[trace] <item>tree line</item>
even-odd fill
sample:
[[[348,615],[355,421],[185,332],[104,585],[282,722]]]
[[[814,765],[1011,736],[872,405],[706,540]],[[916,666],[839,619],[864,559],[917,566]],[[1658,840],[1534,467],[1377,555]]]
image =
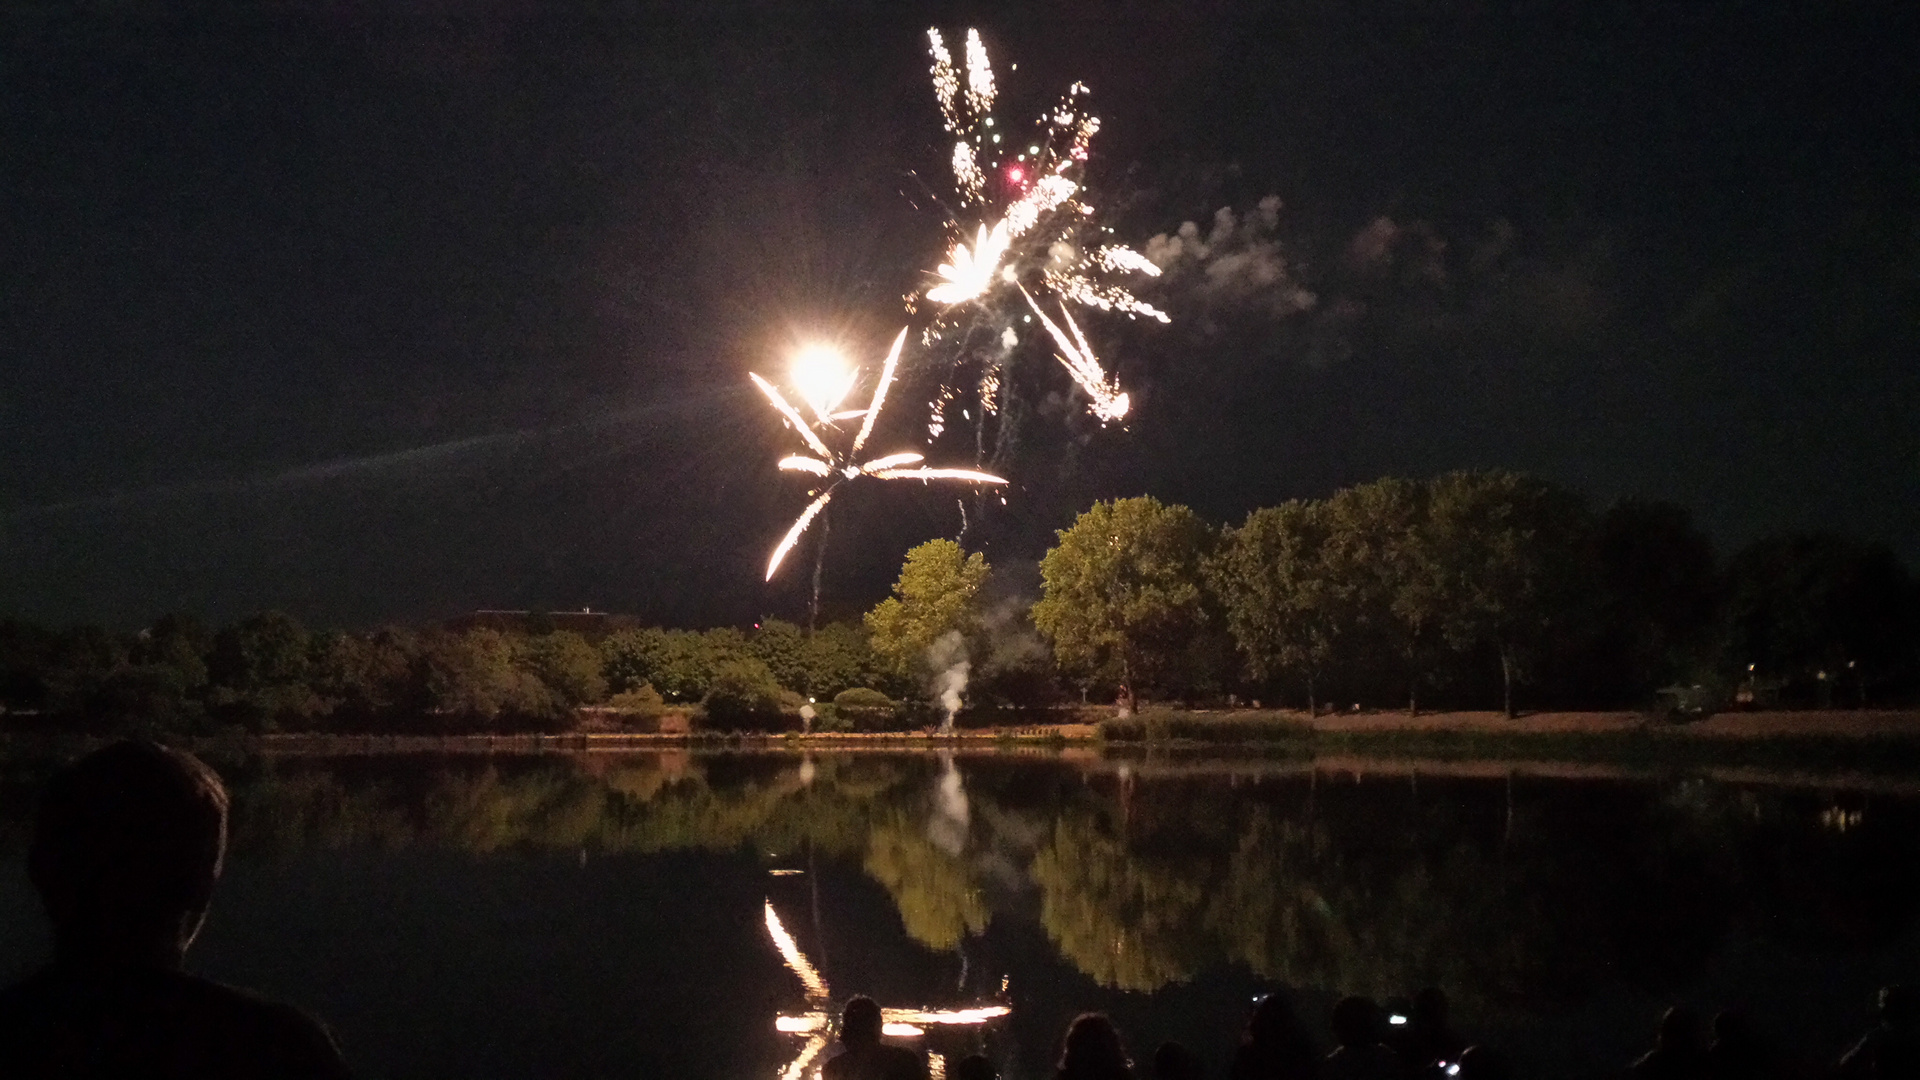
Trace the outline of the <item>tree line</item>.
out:
[[[1330,703],[1448,707],[1645,707],[1706,711],[1736,702],[1862,706],[1912,702],[1920,688],[1920,587],[1889,549],[1846,537],[1816,534],[1767,537],[1723,560],[1681,507],[1629,499],[1595,513],[1575,494],[1534,477],[1506,472],[1457,472],[1425,481],[1386,479],[1254,511],[1238,526],[1215,527],[1187,508],[1144,497],[1101,502],[1079,516],[1041,560],[1042,597],[991,602],[993,571],[983,556],[941,539],[910,550],[891,594],[856,624],[830,624],[813,633],[772,618],[747,629],[628,628],[595,639],[528,620],[519,628],[386,627],[364,632],[311,631],[285,612],[263,612],[217,628],[174,614],[134,633],[0,621],[0,706],[8,726],[416,732],[559,731],[595,724],[644,728],[671,710],[720,730],[792,729],[809,703],[817,729],[915,726],[936,718],[941,688],[961,687],[975,713],[1136,698],[1323,708]]]
[[[1426,702],[1517,711],[1523,693],[1529,707],[1639,707],[1663,695],[1673,708],[1707,710],[1739,702],[1859,706],[1911,701],[1920,685],[1920,587],[1890,549],[1840,535],[1800,534],[1762,538],[1723,562],[1684,509],[1665,503],[1626,499],[1596,514],[1573,492],[1522,473],[1454,472],[1424,482],[1390,478],[1254,511],[1238,526],[1215,528],[1187,508],[1143,497],[1097,504],[1061,533],[1041,563],[1045,594],[1032,613],[1064,673],[1130,701],[1138,693],[1189,699],[1239,694],[1319,708],[1328,701],[1379,704],[1392,693],[1413,712]]]
[[[770,619],[751,630],[628,629],[594,640],[570,630],[513,629],[388,626],[366,632],[311,631],[285,612],[267,611],[215,629],[186,616],[168,615],[136,633],[114,634],[92,625],[53,629],[17,621],[0,622],[0,713],[11,714],[9,726],[122,730],[142,727],[193,734],[231,729],[450,734],[490,731],[567,731],[599,715],[615,726],[645,725],[675,707],[729,728],[776,727],[812,694],[827,700],[847,689],[880,686],[900,692],[898,682],[875,658],[860,627],[833,624],[809,635],[793,624]]]

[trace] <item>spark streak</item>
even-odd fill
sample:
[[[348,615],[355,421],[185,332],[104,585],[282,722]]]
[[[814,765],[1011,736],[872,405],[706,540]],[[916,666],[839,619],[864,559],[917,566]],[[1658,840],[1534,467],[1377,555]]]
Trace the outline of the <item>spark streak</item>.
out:
[[[769,898],[765,903],[764,912],[767,929],[784,962],[801,980],[809,997],[823,999],[828,996],[828,987],[819,972],[799,949],[795,941],[785,928]]]
[[[1003,219],[990,229],[984,224],[980,225],[972,249],[963,241],[955,241],[946,262],[937,268],[936,273],[945,282],[927,290],[927,298],[941,304],[952,305],[978,298],[989,290],[1010,242],[1008,222]]]
[[[782,540],[776,547],[770,559],[766,573],[766,580],[770,581],[786,555],[798,541],[805,530],[830,501],[833,491],[830,489],[814,499],[796,520]]]
[[[1056,357],[1092,400],[1091,411],[1105,423],[1123,419],[1130,407],[1129,397],[1110,382],[1081,331],[1063,304],[1061,314],[1071,332],[1071,338],[1052,321],[1028,293],[1023,289],[1023,294],[1035,314],[1052,337],[1058,350]]]
[[[801,415],[777,389],[756,373],[749,373],[751,379],[793,428],[799,433],[810,448],[823,457],[832,456],[825,444],[814,432]]]
[[[866,409],[847,414],[830,413],[835,402],[815,408],[821,418],[820,429],[833,429],[833,421],[843,416],[863,415],[862,425],[845,453],[836,453],[780,392],[755,372],[749,375],[790,426],[796,430],[818,456],[789,455],[776,462],[780,470],[806,473],[826,481],[824,488],[816,487],[810,502],[771,553],[765,577],[770,581],[783,561],[815,519],[825,510],[841,484],[869,476],[879,480],[951,480],[979,484],[1006,484],[1006,479],[976,470],[939,468],[906,468],[925,459],[915,452],[892,453],[861,462],[856,458],[874,430],[896,374],[907,331],[904,327],[894,340]],[[845,384],[850,387],[858,375],[849,376]]]

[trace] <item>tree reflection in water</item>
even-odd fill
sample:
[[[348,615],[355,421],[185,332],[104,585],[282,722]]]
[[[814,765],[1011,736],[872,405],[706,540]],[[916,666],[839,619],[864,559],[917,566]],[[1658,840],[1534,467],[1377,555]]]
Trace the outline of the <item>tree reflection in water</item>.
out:
[[[1148,991],[1227,963],[1297,986],[1382,996],[1438,984],[1470,1013],[1584,998],[1612,980],[1655,993],[1695,978],[1732,932],[1813,950],[1881,948],[1906,930],[1920,894],[1920,800],[1895,794],[1848,801],[1809,791],[1699,781],[1585,781],[1340,777],[1295,765],[1133,763],[978,755],[959,759],[970,810],[958,832],[940,817],[942,762],[913,754],[788,755],[667,752],[524,757],[254,758],[225,770],[235,791],[235,856],[305,848],[455,849],[479,855],[529,848],[594,853],[756,849],[772,862],[796,851],[861,869],[889,893],[907,934],[931,950],[951,950],[998,918],[1036,916],[1063,957],[1103,986]],[[0,801],[17,820],[25,777],[12,770]],[[10,820],[0,839],[17,845],[21,826]]]

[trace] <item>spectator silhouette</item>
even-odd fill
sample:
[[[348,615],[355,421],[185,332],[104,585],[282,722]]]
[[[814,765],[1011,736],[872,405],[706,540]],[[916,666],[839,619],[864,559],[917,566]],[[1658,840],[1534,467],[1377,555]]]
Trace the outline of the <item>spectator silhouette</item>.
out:
[[[1130,1064],[1120,1034],[1109,1018],[1102,1014],[1086,1013],[1077,1017],[1070,1025],[1064,1039],[1062,1052],[1055,1075],[1056,1080],[1131,1080]]]
[[[1262,996],[1255,1005],[1230,1068],[1230,1080],[1312,1080],[1317,1075],[1320,1059],[1312,1040],[1297,1018],[1286,995],[1278,991]]]
[[[1445,994],[1438,987],[1427,987],[1416,994],[1408,1014],[1408,1022],[1390,1044],[1409,1070],[1423,1070],[1438,1061],[1457,1062],[1468,1044],[1449,1027],[1449,1007]]]
[[[1197,1057],[1182,1044],[1174,1041],[1165,1041],[1157,1048],[1153,1057],[1152,1074],[1154,1080],[1201,1080],[1203,1070]]]
[[[1703,1080],[1708,1074],[1707,1056],[1701,1045],[1700,1021],[1694,1010],[1684,1005],[1675,1005],[1666,1011],[1660,1023],[1655,1047],[1633,1063],[1630,1069],[1633,1080]]]
[[[1380,1038],[1380,1015],[1378,1007],[1371,999],[1350,996],[1340,1000],[1332,1010],[1331,1025],[1338,1045],[1321,1064],[1320,1080],[1398,1080],[1402,1072],[1401,1060]]]
[[[881,1040],[884,1025],[880,1008],[870,997],[856,996],[847,1003],[841,1017],[839,1038],[844,1048],[844,1052],[824,1063],[823,1075],[827,1080],[924,1080],[928,1072],[923,1057],[905,1048],[884,1044]]]
[[[43,794],[28,855],[28,871],[52,926],[53,963],[0,994],[0,1071],[13,1078],[59,1077],[329,1078],[347,1076],[346,1067],[325,1028],[299,1009],[182,972],[185,955],[201,928],[224,860],[228,809],[227,791],[210,769],[189,754],[144,742],[121,742],[88,755],[54,776]]]
[[[998,1080],[998,1070],[985,1055],[976,1053],[960,1060],[949,1074],[952,1080]]]
[[[1767,1080],[1777,1072],[1763,1043],[1744,1014],[1736,1010],[1722,1010],[1712,1021],[1713,1040],[1707,1051],[1707,1071],[1714,1080]]]
[[[1839,1073],[1843,1080],[1860,1080],[1920,1077],[1920,996],[1911,988],[1901,984],[1882,988],[1878,998],[1879,1024],[1864,1035],[1839,1061]]]
[[[1460,1054],[1458,1080],[1511,1080],[1512,1073],[1511,1066],[1505,1057],[1491,1048],[1480,1045],[1465,1048]]]

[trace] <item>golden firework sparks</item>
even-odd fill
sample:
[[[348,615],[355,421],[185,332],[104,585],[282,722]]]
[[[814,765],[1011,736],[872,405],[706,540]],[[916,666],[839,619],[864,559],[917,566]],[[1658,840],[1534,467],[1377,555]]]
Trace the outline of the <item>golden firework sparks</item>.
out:
[[[815,379],[814,383],[796,388],[820,420],[812,426],[778,389],[755,372],[749,377],[816,456],[793,454],[780,458],[776,466],[783,471],[807,473],[826,482],[809,493],[814,496],[771,553],[765,576],[769,581],[809,526],[824,511],[841,485],[864,476],[880,480],[944,480],[986,485],[1008,483],[1004,478],[973,469],[911,467],[925,459],[915,452],[896,452],[861,461],[857,457],[872,434],[896,375],[907,331],[904,327],[894,340],[866,409],[843,413],[834,411],[859,378],[856,370],[843,379],[838,373],[810,374],[814,369],[796,365],[796,379]],[[835,429],[835,421],[861,415],[861,426],[844,453],[833,450],[822,435]]]

